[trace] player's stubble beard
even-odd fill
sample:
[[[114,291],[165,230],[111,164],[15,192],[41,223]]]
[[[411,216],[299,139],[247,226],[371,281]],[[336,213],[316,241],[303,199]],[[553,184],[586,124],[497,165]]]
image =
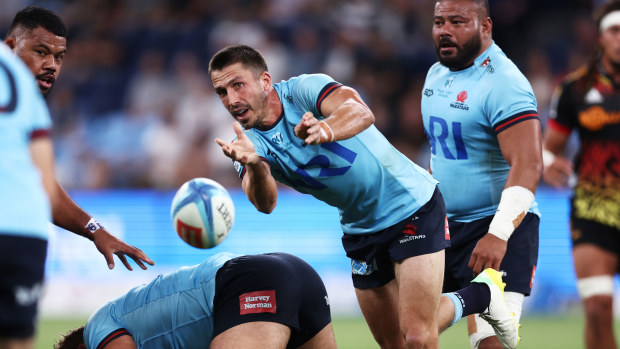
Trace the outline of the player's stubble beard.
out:
[[[479,32],[461,46],[458,45],[449,39],[447,38],[441,38],[436,46],[436,54],[440,63],[451,70],[461,70],[470,66],[481,50],[482,45],[480,33]],[[440,53],[440,47],[446,44],[457,49],[456,55],[452,56],[442,56]]]
[[[266,117],[266,110],[265,106],[267,105],[267,96],[259,90],[256,94],[252,101],[244,106],[248,108],[248,113],[253,113],[254,115],[253,121],[252,118],[248,119],[246,123],[241,123],[244,129],[258,128],[265,127],[265,125],[263,125],[263,121]]]

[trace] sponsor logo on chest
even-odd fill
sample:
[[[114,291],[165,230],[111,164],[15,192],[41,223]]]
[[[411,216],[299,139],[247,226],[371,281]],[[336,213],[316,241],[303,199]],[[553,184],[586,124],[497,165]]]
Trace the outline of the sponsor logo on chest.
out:
[[[450,105],[451,108],[459,109],[467,111],[469,110],[469,107],[465,102],[468,97],[468,93],[465,89],[457,94],[455,102],[451,102]]]

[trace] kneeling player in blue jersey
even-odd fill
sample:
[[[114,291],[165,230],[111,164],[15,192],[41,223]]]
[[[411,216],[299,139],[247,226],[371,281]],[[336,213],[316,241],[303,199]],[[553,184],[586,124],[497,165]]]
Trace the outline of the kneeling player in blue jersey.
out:
[[[489,269],[481,274],[478,281],[442,298],[441,293],[444,268],[444,249],[450,245],[445,206],[435,179],[393,147],[374,125],[374,115],[355,90],[340,84],[325,74],[306,74],[273,84],[264,59],[258,50],[243,45],[226,47],[215,54],[209,63],[209,73],[216,92],[224,105],[236,120],[234,126],[237,137],[232,143],[217,139],[225,155],[233,160],[242,179],[242,187],[247,196],[259,211],[269,213],[275,208],[278,192],[276,180],[300,192],[309,194],[338,209],[343,233],[342,241],[347,255],[351,260],[353,283],[362,312],[377,342],[384,348],[422,347],[433,348],[438,346],[439,332],[464,315],[483,312],[488,308],[497,333],[508,342],[517,344],[517,325],[504,303],[501,277]]]
[[[331,322],[329,300],[323,282],[312,267],[297,257],[284,253],[274,253],[241,256],[228,253],[221,253],[210,257],[198,265],[181,268],[173,272],[161,275],[149,283],[132,289],[124,295],[100,307],[89,319],[85,326],[71,332],[57,345],[56,349],[99,348],[113,349],[128,348],[181,349],[202,348],[305,348],[310,349],[337,348]]]

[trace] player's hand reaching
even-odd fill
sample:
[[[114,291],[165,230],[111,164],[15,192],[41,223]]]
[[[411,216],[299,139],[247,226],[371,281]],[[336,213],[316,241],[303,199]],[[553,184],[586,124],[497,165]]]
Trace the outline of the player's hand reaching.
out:
[[[322,143],[331,142],[334,140],[334,135],[330,126],[323,120],[319,121],[312,113],[308,111],[303,115],[299,124],[294,127],[295,135],[299,138],[304,140],[306,144],[314,145]]]
[[[557,188],[561,187],[565,187],[569,185],[569,179],[574,175],[574,171],[572,162],[568,159],[560,156],[558,156],[553,159],[553,162],[544,168],[543,173],[543,179],[550,185]]]
[[[246,136],[240,123],[235,121],[233,125],[237,137],[238,138],[231,143],[226,142],[219,138],[215,140],[221,148],[225,155],[235,161],[236,161],[245,166],[249,164],[251,165],[260,163],[260,158],[256,152],[253,144],[250,139]]]
[[[486,268],[492,268],[499,271],[500,265],[506,252],[507,246],[507,241],[505,241],[492,234],[487,234],[479,240],[474,249],[468,264],[468,267],[473,270],[475,277]]]
[[[143,270],[147,269],[143,262],[145,262],[152,266],[155,263],[139,249],[126,243],[112,235],[103,228],[101,228],[93,233],[93,240],[97,249],[103,254],[110,269],[114,269],[114,260],[113,256],[115,253],[129,271],[133,269],[127,260],[127,256],[133,259]]]

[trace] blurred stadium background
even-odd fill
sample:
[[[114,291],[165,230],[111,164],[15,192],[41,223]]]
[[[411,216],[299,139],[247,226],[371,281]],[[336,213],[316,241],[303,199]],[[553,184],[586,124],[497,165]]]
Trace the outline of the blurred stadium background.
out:
[[[265,55],[275,82],[301,73],[324,72],[357,89],[375,112],[378,127],[398,149],[425,168],[428,162],[428,144],[422,128],[419,102],[426,69],[436,60],[430,33],[434,1],[426,0],[255,0],[48,0],[44,1],[2,0],[0,15],[0,34],[4,35],[15,13],[27,5],[40,5],[58,12],[69,26],[68,51],[61,75],[48,99],[53,118],[58,179],[78,203],[98,218],[113,234],[142,249],[158,264],[147,271],[126,271],[117,259],[115,269],[109,272],[103,258],[89,241],[53,227],[48,255],[46,295],[40,307],[44,329],[51,319],[84,319],[97,305],[137,284],[180,265],[193,264],[218,251],[253,253],[279,250],[293,253],[309,261],[326,280],[336,318],[360,318],[349,274],[349,263],[342,250],[336,211],[317,200],[283,189],[277,210],[269,216],[257,213],[240,191],[238,179],[228,159],[222,155],[213,138],[232,138],[232,120],[214,94],[206,72],[209,57],[225,44],[244,43],[259,48]],[[553,88],[566,73],[587,61],[597,34],[589,15],[601,0],[490,0],[496,42],[529,78],[537,97],[542,121],[546,119]],[[524,316],[565,317],[576,326],[555,335],[565,336],[577,348],[581,347],[581,320],[568,238],[568,192],[552,190],[542,183],[536,196],[542,212],[540,258],[533,295],[526,300]],[[211,177],[228,187],[234,198],[238,216],[230,236],[221,246],[205,252],[186,245],[173,233],[168,208],[176,187],[192,177]]]

